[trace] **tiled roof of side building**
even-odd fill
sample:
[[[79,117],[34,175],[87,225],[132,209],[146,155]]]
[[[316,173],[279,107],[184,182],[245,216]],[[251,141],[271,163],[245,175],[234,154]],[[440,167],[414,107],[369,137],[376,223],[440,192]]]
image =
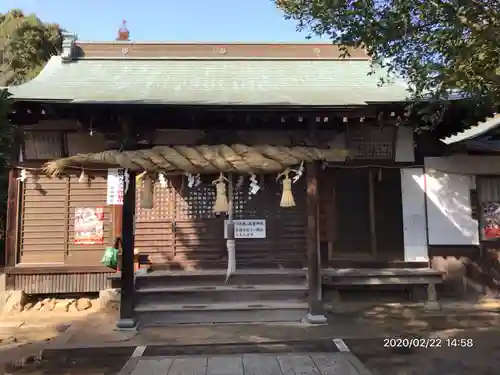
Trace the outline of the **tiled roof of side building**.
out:
[[[472,139],[492,131],[500,126],[500,114],[496,114],[493,118],[487,118],[485,122],[481,122],[468,128],[461,132],[447,137],[440,140],[446,144],[452,144]]]

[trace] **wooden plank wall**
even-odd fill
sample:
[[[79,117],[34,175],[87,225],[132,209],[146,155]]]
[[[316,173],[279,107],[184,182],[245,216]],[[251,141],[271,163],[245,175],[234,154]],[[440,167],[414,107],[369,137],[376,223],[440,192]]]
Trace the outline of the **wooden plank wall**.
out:
[[[68,177],[50,179],[43,175],[35,173],[28,173],[27,180],[23,183],[21,231],[20,236],[20,257],[19,262],[25,264],[64,264],[65,259],[66,237],[64,230],[67,226],[68,219],[67,210],[67,187]]]
[[[42,174],[28,173],[28,178],[23,184],[22,190],[21,209],[20,256],[19,263],[26,264],[75,265],[99,265],[104,249],[110,241],[111,215],[110,207],[106,205],[106,177],[103,175],[90,177],[89,182],[78,183],[78,175],[65,175],[58,178],[49,178]],[[104,245],[74,245],[74,217],[75,209],[81,207],[104,207]]]

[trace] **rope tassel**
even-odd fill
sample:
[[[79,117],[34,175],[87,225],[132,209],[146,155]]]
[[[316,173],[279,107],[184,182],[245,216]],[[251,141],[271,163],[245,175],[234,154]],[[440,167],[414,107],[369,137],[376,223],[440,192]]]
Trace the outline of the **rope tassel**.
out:
[[[213,211],[217,213],[227,213],[229,210],[229,205],[227,195],[227,189],[226,184],[229,180],[220,172],[220,176],[215,180],[211,183],[216,186],[216,198],[214,206]]]
[[[279,175],[278,174],[278,179],[282,177],[284,177],[282,181],[282,195],[280,203],[280,207],[288,208],[290,207],[294,207],[296,206],[292,191],[292,181],[289,176],[290,172],[291,172],[290,169],[286,169],[284,172]]]

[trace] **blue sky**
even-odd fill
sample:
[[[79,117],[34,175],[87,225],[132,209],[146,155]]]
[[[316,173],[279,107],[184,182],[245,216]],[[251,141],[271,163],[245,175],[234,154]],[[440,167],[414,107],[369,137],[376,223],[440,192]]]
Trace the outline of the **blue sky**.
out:
[[[285,21],[282,13],[270,0],[118,0],[0,0],[0,13],[16,7],[28,13],[35,12],[43,21],[59,23],[66,30],[77,33],[79,40],[114,40],[122,20],[127,20],[132,40],[137,41],[242,41],[287,42],[304,41],[306,35],[296,32],[294,21]]]

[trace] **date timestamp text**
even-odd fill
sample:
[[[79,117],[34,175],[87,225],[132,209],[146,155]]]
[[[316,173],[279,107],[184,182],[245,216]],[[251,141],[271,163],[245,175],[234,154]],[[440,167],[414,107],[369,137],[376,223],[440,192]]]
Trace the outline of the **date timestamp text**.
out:
[[[434,338],[402,337],[395,337],[391,338],[385,338],[383,341],[383,346],[386,348],[440,348],[446,347],[449,348],[470,348],[474,347],[474,340],[469,338]]]

